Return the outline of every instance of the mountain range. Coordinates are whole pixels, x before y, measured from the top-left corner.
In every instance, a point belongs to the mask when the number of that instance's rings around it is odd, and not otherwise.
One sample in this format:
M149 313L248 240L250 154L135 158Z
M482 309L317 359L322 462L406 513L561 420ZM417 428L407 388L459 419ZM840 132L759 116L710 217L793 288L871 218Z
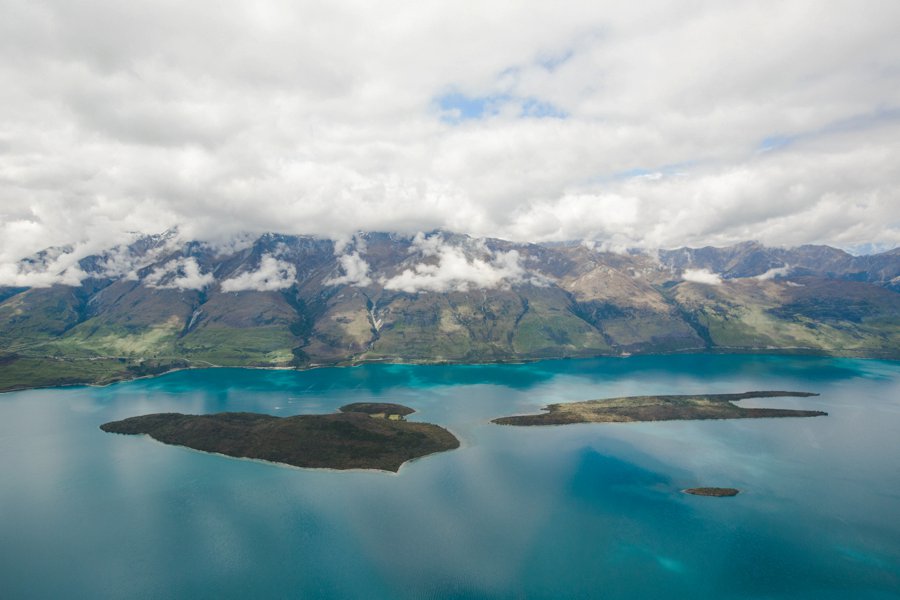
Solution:
M900 359L900 249L861 257L821 244L775 249L750 241L732 246L613 252L593 242L533 244L474 238L441 230L413 236L367 232L343 239L271 234L218 244L182 240L176 230L157 235L136 237L133 242L73 261L72 248L51 248L21 261L8 285L0 287L0 390L75 383L102 383L186 367L237 366L298 368L368 362L488 362L645 353L750 352L819 354Z

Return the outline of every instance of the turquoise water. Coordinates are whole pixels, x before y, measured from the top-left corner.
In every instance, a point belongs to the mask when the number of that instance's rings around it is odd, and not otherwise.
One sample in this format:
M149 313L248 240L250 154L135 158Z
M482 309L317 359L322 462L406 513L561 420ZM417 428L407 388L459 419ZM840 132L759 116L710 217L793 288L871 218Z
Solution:
M678 356L555 361L525 365L424 367L381 365L302 372L220 369L190 371L106 387L36 390L0 395L0 597L7 598L764 598L900 598L900 363L836 359L745 356ZM204 454L138 437L104 434L97 428L102 422L150 412L257 411L280 415L331 411L344 403L369 400L398 402L417 409L413 418L446 426L462 440L461 449L407 463L398 474L304 470ZM823 409L829 417L515 428L490 425L492 417L534 411L547 403L649 393L738 392L756 389L790 389L820 392L820 397L744 401L744 405ZM729 486L745 490L736 498L700 498L679 492L691 486Z

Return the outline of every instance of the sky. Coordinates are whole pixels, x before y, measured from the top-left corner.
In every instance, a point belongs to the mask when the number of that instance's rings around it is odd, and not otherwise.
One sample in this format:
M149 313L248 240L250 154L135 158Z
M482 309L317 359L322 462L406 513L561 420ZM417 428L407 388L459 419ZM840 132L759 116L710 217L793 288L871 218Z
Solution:
M439 229L519 241L596 240L606 248L724 245L752 239L783 247L815 242L868 252L900 245L900 4L896 0L609 2L402 2L174 0L0 0L0 269L44 247L72 244L81 255L125 241L135 232L158 233L176 225L184 238L221 241L242 233L280 232L345 237L360 229L415 233ZM271 271L289 276L273 261Z

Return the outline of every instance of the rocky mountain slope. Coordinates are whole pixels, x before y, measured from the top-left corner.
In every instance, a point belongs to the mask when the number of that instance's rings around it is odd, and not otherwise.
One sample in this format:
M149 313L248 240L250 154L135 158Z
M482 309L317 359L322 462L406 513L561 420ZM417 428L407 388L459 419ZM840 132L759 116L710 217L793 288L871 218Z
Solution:
M611 254L584 244L517 244L438 231L413 237L368 232L343 241L271 234L224 245L180 241L176 232L142 238L59 269L69 249L51 249L20 262L17 275L21 287L0 287L0 389L78 382L100 382L160 372L175 367L220 365L302 367L370 361L479 362L557 357L700 351L821 353L835 355L900 358L900 251L857 257L830 247L767 248L753 241L726 248L686 248L648 253Z

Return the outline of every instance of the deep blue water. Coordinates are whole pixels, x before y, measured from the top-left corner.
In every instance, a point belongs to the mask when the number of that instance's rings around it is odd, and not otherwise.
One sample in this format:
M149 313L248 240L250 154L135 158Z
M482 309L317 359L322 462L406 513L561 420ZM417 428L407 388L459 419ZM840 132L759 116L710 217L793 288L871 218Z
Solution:
M506 366L369 366L301 372L222 369L190 371L106 387L36 390L0 395L0 598L793 598L900 598L900 363L816 358L744 356L676 356L556 361ZM417 409L414 418L446 426L462 440L461 449L407 463L398 474L304 470L205 454L139 437L104 434L97 427L107 421L150 412L260 411L278 415L326 412L350 401L394 401ZM820 392L820 397L744 401L747 406L821 408L829 417L520 428L490 425L491 417L535 411L547 403L649 393L738 392L756 389L793 389ZM721 499L687 496L680 489L703 485L741 488L741 496Z

